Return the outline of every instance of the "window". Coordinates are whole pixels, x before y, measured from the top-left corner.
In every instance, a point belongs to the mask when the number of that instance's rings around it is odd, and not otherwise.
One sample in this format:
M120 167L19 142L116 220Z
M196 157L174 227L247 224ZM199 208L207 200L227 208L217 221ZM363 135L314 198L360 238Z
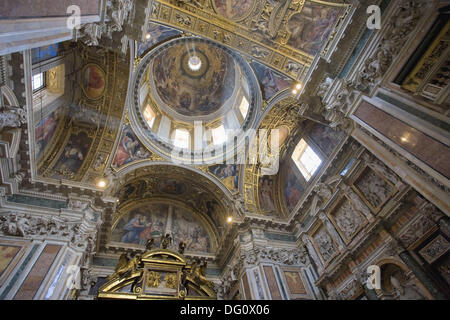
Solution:
M41 73L37 74L32 77L32 88L33 92L35 92L45 87L45 73Z
M249 103L245 96L243 96L242 99L241 103L239 107L239 109L244 119L245 119L248 111Z
M300 171L307 181L313 176L322 162L322 161L319 157L306 142L303 138L297 146L292 154L292 158L296 164Z
M149 125L151 129L153 125L155 120L155 114L150 105L147 105L144 111L144 117Z
M219 145L223 144L226 140L225 130L222 124L219 127L212 129L212 133L213 141L214 145Z
M189 148L190 144L190 135L187 129L176 129L175 131L174 144L176 147L183 148Z

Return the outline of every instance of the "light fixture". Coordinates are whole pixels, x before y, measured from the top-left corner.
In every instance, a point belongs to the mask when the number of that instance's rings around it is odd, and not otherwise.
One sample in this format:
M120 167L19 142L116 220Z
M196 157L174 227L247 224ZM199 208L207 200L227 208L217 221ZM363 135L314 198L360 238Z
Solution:
M148 40L152 37L151 36L150 33L147 33L145 37L147 41Z
M296 86L296 89L299 90L300 90L302 86L299 82Z
M196 55L192 55L194 56L190 56L188 60L188 64L189 68L193 71L197 71L200 70L201 66L202 66L202 62L200 58Z
M106 180L102 178L98 180L97 183L97 187L101 188L105 188L107 184Z
M232 223L233 221L233 220L232 216L228 216L226 221L228 222L226 223Z
M293 89L292 92L293 95L296 95L298 91L295 89Z

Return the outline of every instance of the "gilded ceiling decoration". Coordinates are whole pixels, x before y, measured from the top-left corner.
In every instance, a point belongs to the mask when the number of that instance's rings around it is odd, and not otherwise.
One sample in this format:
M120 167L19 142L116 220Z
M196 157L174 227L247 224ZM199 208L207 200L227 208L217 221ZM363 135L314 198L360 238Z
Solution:
M243 186L245 193L246 206L252 212L263 215L288 217L294 209L306 191L307 183L291 158L294 149L301 138L307 139L307 143L325 160L330 157L345 136L344 132L340 131L310 120L306 117L301 116L301 106L290 97L284 99L280 97L276 103L270 104L270 108L260 122L260 129L279 129L280 160L279 169L274 175L264 175L261 170L261 163L249 164L245 165L245 172Z
M220 224L224 222L225 209L226 205L223 190L218 187L219 183L213 181L208 177L189 169L170 165L152 165L137 169L129 173L121 179L121 183L114 186L114 194L119 200L119 205L121 206L134 201L151 197L163 197L177 199L184 202L192 208L206 212L211 215L218 214L211 217L216 223ZM213 203L217 205L217 210L211 211L209 209Z
M86 182L94 185L96 180L102 176L109 158L112 153L120 122L123 115L129 71L129 64L127 58L123 58L114 53L80 46L79 50L82 61L82 70L77 82L78 89L81 95L78 101L65 108L60 108L39 122L35 130L35 141L34 152L38 159L38 174L44 178ZM50 139L53 135L54 139Z
M245 165L244 184L246 206L252 212L270 215L276 212L281 212L281 210L273 210L272 207L276 209L281 208L280 192L278 188L279 180L279 176L276 172L274 176L266 176L261 174L261 164L259 163ZM279 149L280 160L284 159L287 147L291 145L292 141L296 142L303 127L302 122L306 120L296 116L297 110L297 104L290 98L280 98L278 102L273 103L267 111L264 117L260 122L259 129L264 129L269 130L276 129L280 130L280 137L283 137L283 132L285 132L288 139L279 142ZM266 209L261 210L261 208L270 208ZM271 149L268 147L269 153Z
M351 5L340 2L323 1L287 0L276 1L272 0L244 0L238 1L206 0L194 1L160 0L154 4L151 20L158 22L219 42L248 55L265 64L295 79L300 79L304 77L316 54L327 56L336 34L351 9Z

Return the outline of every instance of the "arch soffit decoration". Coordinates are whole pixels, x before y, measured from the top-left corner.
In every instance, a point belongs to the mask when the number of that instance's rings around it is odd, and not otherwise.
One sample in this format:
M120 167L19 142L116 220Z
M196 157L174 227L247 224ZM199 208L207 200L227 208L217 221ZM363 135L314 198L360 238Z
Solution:
M302 13L306 0L292 1L283 1L277 4L262 0L248 1L254 4L246 13L235 19L222 15L215 5L201 1L193 3L175 2L164 0L156 0L154 6L151 19L155 22L186 32L204 37L224 44L242 53L246 54L288 76L293 79L299 80L304 78L314 59L313 55L303 50L289 45L289 41L292 31L288 24L291 17ZM329 38L323 45L324 49L319 54L325 57L329 56L343 32L345 26L351 18L351 11L357 5L356 0L346 4L336 0L326 1L309 0L307 4L323 5L336 8L343 8L334 24Z
M120 124L123 120L126 110L126 95L131 75L130 57L121 58L117 53L108 52L103 49L86 47L80 44L79 50L82 57L80 72L84 72L91 65L100 75L104 90L94 97L83 86L83 74L78 74L78 98L77 105L70 108L70 114L61 117L58 128L63 127L63 131L52 141L45 155L36 165L37 180L51 182L57 179L64 184L81 183L92 188L96 188L95 183L107 170L117 137L120 132ZM63 163L64 150L77 139L82 140L83 144L90 146L83 150L82 162L69 170L62 170L65 168L58 168L58 163ZM34 131L30 135L35 142ZM84 138L77 136L84 132ZM103 118L105 124L101 123Z

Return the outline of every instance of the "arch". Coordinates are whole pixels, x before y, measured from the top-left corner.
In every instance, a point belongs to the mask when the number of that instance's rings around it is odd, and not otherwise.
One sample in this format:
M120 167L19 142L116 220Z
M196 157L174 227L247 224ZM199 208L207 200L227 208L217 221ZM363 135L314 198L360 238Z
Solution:
M196 167L192 166L165 161L156 161L149 159L134 162L127 166L120 168L114 176L119 180L125 180L128 175L139 169L155 166L171 166L184 169L197 174L207 179L216 185L224 194L228 200L231 200L232 196L231 192L214 176L209 174L202 170Z

